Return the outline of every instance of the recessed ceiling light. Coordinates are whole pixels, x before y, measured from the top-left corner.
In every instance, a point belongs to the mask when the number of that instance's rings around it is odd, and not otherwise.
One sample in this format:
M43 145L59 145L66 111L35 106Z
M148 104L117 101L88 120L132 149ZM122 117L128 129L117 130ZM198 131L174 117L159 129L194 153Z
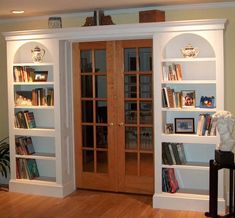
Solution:
M24 12L24 10L12 10L11 12L14 14L23 14Z

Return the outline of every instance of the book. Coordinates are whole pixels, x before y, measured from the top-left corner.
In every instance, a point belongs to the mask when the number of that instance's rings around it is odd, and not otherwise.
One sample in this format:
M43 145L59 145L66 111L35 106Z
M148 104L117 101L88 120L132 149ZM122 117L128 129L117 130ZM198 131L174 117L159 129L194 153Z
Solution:
M36 161L35 159L27 159L27 169L29 177L29 179L33 179L37 177L39 177L39 173Z
M168 177L167 173L168 169L167 168L163 168L162 171L162 191L165 192L171 192L171 188L169 182L168 181Z
M174 165L176 164L176 160L173 149L172 143L168 143L168 145L171 157Z
M162 77L163 81L168 81L168 66L164 64L163 67L162 73Z
M34 114L33 112L29 112L27 113L28 121L28 128L36 128L36 123L35 119Z
M28 154L27 150L25 146L26 145L25 141L25 137L17 137L15 140L16 146L16 150L17 154L23 155L27 155Z
M177 145L176 143L171 143L171 145L173 152L174 157L177 165L181 165L182 163L178 152Z
M205 118L203 114L200 114L199 117L197 127L197 135L202 136L203 128L205 120Z
M170 106L168 92L167 91L167 87L163 87L164 96L166 100L166 107L169 107Z
M162 145L162 155L163 155L165 160L166 160L166 164L171 165L173 164L173 160L170 152L168 144L170 143L163 142ZM166 159L165 158L166 156Z
M178 152L181 164L186 164L187 162L186 156L183 143L177 143L176 145Z
M167 156L165 150L162 150L162 163L166 165L170 164L168 162Z
M167 93L169 101L169 106L170 108L174 108L175 107L174 102L174 89L172 89L168 87L167 89Z
M18 111L20 112L17 112L15 116L16 118L16 124L17 126L15 127L20 128L27 128L27 125L24 113L23 111Z
M34 146L33 145L32 138L30 137L25 137L25 143L26 141L25 146L27 153L28 154L30 155L35 153Z
M175 68L177 79L177 80L181 81L182 79L182 72L181 65L179 64L175 64Z
M170 64L168 67L168 80L171 81L177 80L176 72L175 69L175 65L174 64Z
M47 89L46 100L46 104L49 106L53 106L54 104L54 89L53 88L49 88Z
M167 99L166 97L167 93L166 95L166 91L163 87L162 90L162 107L168 107Z
M169 192L174 193L179 189L179 187L178 182L176 178L174 169L172 168L168 168L167 173L169 185L171 187L171 191Z
M177 179L175 175L175 172L173 168L162 168L162 191L165 192L173 193L177 192L178 189L179 191L179 187Z
M19 158L16 162L18 170L19 170L18 173L20 179L27 179L28 177L25 161L25 159Z

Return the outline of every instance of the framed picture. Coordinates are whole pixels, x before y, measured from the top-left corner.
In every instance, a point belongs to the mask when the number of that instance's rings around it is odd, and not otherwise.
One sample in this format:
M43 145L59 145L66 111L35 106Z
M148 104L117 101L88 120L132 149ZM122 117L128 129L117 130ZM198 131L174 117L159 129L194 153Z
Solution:
M175 118L175 133L191 134L195 133L194 122L194 118Z
M33 81L36 82L43 82L47 81L48 71L35 71L34 73L34 77Z
M213 96L209 97L205 96L201 96L200 103L200 107L203 108L214 108L215 106L215 97Z
M172 134L174 132L173 129L174 131L173 127L173 123L166 123L165 125L165 129L164 133L167 134Z
M195 107L196 103L195 94L195 90L183 90L181 91L182 99L182 107L184 108L191 107Z

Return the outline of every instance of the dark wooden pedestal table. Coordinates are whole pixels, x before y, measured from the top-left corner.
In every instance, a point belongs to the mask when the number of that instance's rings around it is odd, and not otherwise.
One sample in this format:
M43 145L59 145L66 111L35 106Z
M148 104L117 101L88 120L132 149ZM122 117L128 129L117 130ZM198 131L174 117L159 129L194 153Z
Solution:
M234 207L235 200L234 185L234 176L235 164L221 164L217 162L214 160L210 160L210 164L209 191L209 212L205 212L205 216L215 218L225 217L228 218L232 217L235 218ZM217 202L218 194L218 171L223 168L228 169L229 169L229 209L228 213L224 216L222 216L218 215L218 200Z

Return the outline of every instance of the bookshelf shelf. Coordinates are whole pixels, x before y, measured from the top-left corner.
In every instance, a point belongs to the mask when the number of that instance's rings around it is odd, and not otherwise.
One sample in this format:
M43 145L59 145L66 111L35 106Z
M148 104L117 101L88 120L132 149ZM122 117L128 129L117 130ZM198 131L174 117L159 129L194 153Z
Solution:
M163 163L162 167L165 168L169 168L182 169L197 170L204 170L209 171L209 168L208 163L197 163L187 162L186 164L180 165L164 165Z
M34 110L32 109L39 110L54 110L54 106L16 106L13 108L18 109L24 110L27 109L31 109Z
M54 161L55 159L55 154L43 153L35 153L31 155L16 155L16 159L17 158L33 159L48 160Z
M199 58L168 58L162 59L163 64L165 62L169 63L167 62L215 62L216 60L216 58L212 57L203 57Z
M211 112L213 112L211 113L216 112L216 108L204 108L197 107L193 108L162 108L162 111L167 112L199 112L199 113L203 112L207 113Z
M20 63L22 62L16 62L18 63L13 63L13 66L54 66L54 63L48 62L37 63L31 62L24 62Z
M204 85L209 84L216 84L216 80L183 80L181 81L163 81L162 84L165 85L163 84L168 85L181 85L186 84L184 85L189 84L189 85L192 84L199 84L201 85L206 84Z
M40 185L53 185L57 182L56 181L55 177L38 177L32 180L24 179L17 179L13 182L21 183L22 184L26 184L31 185L29 184Z
M16 86L53 86L54 84L54 82L14 82L13 85Z
M14 128L14 134L16 135L35 136L39 136L54 137L55 135L55 129L43 128L44 129L40 128L25 129L21 128Z
M163 132L162 136L162 140L168 142L185 143L193 143L191 142L202 144L214 144L218 142L218 136L199 136L195 134L164 134Z
M186 209L184 205L190 203L190 199L194 199L193 206L193 210L206 211L209 204L208 200L209 186L209 160L214 157L214 150L220 141L219 136L202 136L195 134L175 134L175 119L192 119L196 134L199 118L203 114L209 114L211 117L217 110L223 110L224 101L223 66L223 53L222 49L223 40L222 31L216 31L210 32L192 31L185 33L166 33L162 34L158 37L159 45L156 41L156 51L161 54L159 59L155 59L157 67L157 72L163 72L156 75L156 81L154 89L156 93L155 98L155 122L159 122L163 125L156 125L156 153L163 155L155 155L157 165L156 170L156 181L161 181L156 186L156 192L154 200L154 205L161 208L176 209ZM181 48L184 48L188 41L195 47L200 50L197 58L182 58ZM174 193L167 193L164 191L171 191L167 185L167 174L172 175L172 169L178 182L179 190ZM201 100L204 96L213 97L216 106L212 108L203 108L199 107ZM186 105L183 95L188 90L193 94L193 105ZM219 190L220 196L221 209L224 209L223 189ZM173 124L173 133L166 134L166 125ZM223 188L223 173L220 173L219 180ZM211 40L213 36L217 40ZM161 103L156 99L161 99Z
M179 189L177 193L173 194L175 195L173 197L172 194L168 193L162 193L161 195L165 197L171 198L175 197L173 198L187 198L185 199L190 198L201 200L199 199L209 200L208 196L209 194L210 193L206 190L202 190L186 189Z

